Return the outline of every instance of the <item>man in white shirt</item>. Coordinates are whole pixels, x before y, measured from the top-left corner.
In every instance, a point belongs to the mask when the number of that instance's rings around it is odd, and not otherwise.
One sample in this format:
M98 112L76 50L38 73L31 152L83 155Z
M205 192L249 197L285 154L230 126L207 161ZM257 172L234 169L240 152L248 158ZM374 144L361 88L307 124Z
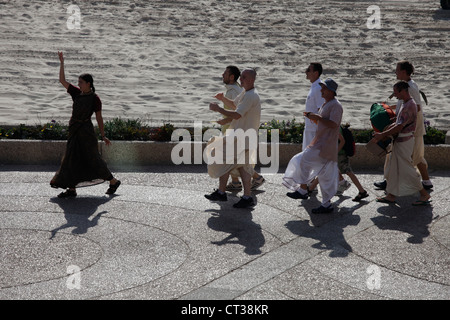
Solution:
M307 95L305 112L318 113L319 110L325 102L324 98L322 97L320 84L321 82L320 76L323 70L321 63L311 63L304 73L306 73L306 77L311 83L311 87ZM303 152L310 143L314 137L316 133L317 129L317 124L305 117L305 124L303 136L302 150Z
M225 85L226 90L224 96L227 100L234 101L244 90L237 82L241 74L240 69L233 65L228 65L222 75L223 82ZM242 190L242 185L239 179L239 174L235 173L231 173L231 181L226 187L226 191L238 191ZM265 181L264 177L260 175L255 171L252 174L252 182L251 189L255 190L261 186ZM230 119L224 116L224 118L216 122L222 126L222 134L226 135L226 131L230 126ZM228 105L224 99L223 106L225 110L233 111L237 108L232 104Z
M306 77L311 83L311 86L307 96L306 103L305 112L318 113L319 110L325 102L324 98L322 96L320 83L321 83L320 77L323 71L323 68L321 64L313 61L305 71ZM306 149L313 139L316 133L317 129L317 124L310 120L305 117L305 125L303 134L302 151ZM318 183L318 179L316 177L308 186L308 190L312 192L316 187Z
M251 176L254 171L253 168L257 158L256 152L258 145L257 137L260 125L261 107L260 97L254 86L256 78L256 71L252 69L245 69L242 73L240 79L241 85L245 90L233 101L227 98L221 93L216 95L216 98L236 110L227 110L221 107L216 103L211 103L209 108L213 111L221 114L225 116L230 124L229 128L232 132L220 137L213 138L205 149L205 153L209 161L210 159L214 160L212 154L217 153L220 145L226 145L222 148L222 152L228 150L226 144L237 140L232 135L239 131L253 136L254 140L249 142L250 145L245 144L242 154L235 154L233 163L229 163L228 160L221 163L212 162L208 164L208 174L213 178L219 178L219 188L211 194L205 195L206 198L213 201L227 201L227 196L225 192L228 179L231 172L238 172L241 177L244 189L244 193L239 202L234 204L233 207L238 208L247 208L253 206L254 202L251 196Z
M411 96L417 104L417 114L416 129L414 133L415 141L412 158L413 165L416 166L420 173L422 178L422 184L425 189L428 190L433 188L428 172L428 164L424 157L424 142L423 137L426 133L424 122L423 107L421 96L417 83L411 79L411 76L414 72L414 66L408 61L404 60L397 63L396 70L395 72L398 80L401 80L407 82L409 86L408 91ZM399 108L403 104L403 100L398 99L397 105L389 106L393 109L396 109L396 113L399 112ZM373 183L377 188L386 189L386 179L382 182Z
M239 69L235 66L229 65L231 66L227 66L222 76L223 82L225 85L226 90L224 94L225 98L229 99L234 101L237 97L244 89L239 85L238 80L241 74ZM229 122L226 116L224 116L224 119L217 121L222 127L222 132L224 135L229 127ZM229 106L224 102L222 107L226 110L234 110L233 106Z

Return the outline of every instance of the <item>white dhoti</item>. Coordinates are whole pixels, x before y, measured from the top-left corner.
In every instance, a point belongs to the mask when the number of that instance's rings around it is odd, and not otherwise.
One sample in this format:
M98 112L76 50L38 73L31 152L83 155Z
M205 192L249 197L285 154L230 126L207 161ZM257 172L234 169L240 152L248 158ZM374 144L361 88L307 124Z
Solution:
M424 149L425 151L424 145L424 141L423 136L418 136L420 137L415 137L415 141L413 151L412 157L413 165L416 166L421 163L422 163L428 167L428 163L424 157Z
M229 173L235 176L239 176L239 168L243 168L248 174L253 175L254 171L254 167L257 161L257 146L251 146L254 148L249 148L248 144L245 145L235 137L231 136L220 136L216 137L213 137L208 143L204 151L205 158L207 163L208 173L211 178L219 178L225 174Z
M316 177L318 177L322 198L322 205L328 203L337 192L339 172L337 162L325 159L319 156L320 150L308 148L306 150L296 155L290 160L283 178L283 185L292 190L295 191L299 189L301 184L308 184Z
M308 146L314 138L316 133L316 130L306 130L306 128L303 132L302 149L303 152Z
M425 133L423 112L419 111L417 114L417 118L416 123L417 123L416 130L414 133L415 142L414 145L412 157L413 165L416 166L421 163L423 163L428 168L428 164L424 157L424 141L423 136Z
M392 145L392 152L387 157L385 164L384 172L387 183L386 192L396 196L404 196L411 195L419 191L423 188L420 175L413 165L412 156L415 141L414 137L404 142L394 142Z

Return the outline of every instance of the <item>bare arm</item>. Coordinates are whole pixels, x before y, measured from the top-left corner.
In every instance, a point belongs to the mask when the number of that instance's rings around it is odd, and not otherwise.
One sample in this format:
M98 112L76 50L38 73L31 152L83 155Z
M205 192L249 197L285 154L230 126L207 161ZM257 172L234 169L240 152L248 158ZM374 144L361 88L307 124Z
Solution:
M229 118L226 118L219 120L216 122L220 125L222 125L222 126L227 124L231 122L234 119Z
M339 124L331 120L322 118L319 114L317 114L310 112L304 112L304 116L316 123L321 122L327 127L331 128L335 128L339 127Z
M374 135L373 139L376 143L377 142L386 138L394 135L401 132L403 130L404 126L404 124L396 124L394 123L385 130L386 131L380 132L375 132Z
M227 106L235 110L237 107L234 102L235 101L225 97L223 93L220 93L216 95L215 98L221 101Z
M64 60L63 53L58 51L58 52L60 63L59 80L60 82L65 88L67 90L70 84L70 83L66 81L65 77L64 64Z
M235 111L226 110L218 105L217 103L211 103L209 107L212 111L218 112L223 115L229 118L237 120L237 119L241 118L241 115Z

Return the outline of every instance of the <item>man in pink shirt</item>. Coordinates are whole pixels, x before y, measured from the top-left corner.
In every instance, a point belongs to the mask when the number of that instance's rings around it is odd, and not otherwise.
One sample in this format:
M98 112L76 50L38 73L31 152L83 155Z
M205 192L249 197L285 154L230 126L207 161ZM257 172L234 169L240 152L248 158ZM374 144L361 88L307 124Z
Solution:
M283 184L294 192L287 193L287 196L296 199L308 199L307 186L317 175L320 182L319 184L322 196L322 202L320 207L312 210L313 213L331 213L333 210L330 200L336 193L338 185L338 180L339 172L337 163L338 155L338 147L339 127L342 119L343 109L341 104L336 98L337 83L330 78L320 83L322 96L326 100L318 113L306 112L304 114L307 118L317 123L317 131L315 136L307 148L303 151L292 158L289 163L283 178Z
M417 111L417 107L416 103L409 93L409 84L404 81L399 81L394 86L394 95L399 99L404 101L398 111L396 122L391 125L384 131L379 133L375 133L373 140L377 142L391 136L395 137L393 142L392 151L386 158L384 173L387 184L386 190L387 196L377 198L377 202L388 203L394 203L397 196L404 196L413 194L419 191L421 198L412 204L416 206L425 205L431 203L430 196L422 184L420 175L413 165L412 156L415 142L414 132L416 129Z

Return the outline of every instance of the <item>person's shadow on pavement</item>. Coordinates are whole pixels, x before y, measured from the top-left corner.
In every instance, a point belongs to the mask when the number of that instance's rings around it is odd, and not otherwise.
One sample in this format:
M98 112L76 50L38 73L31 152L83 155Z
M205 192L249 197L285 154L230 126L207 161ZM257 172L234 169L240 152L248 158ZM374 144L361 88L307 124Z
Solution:
M377 209L377 210L381 215L371 219L378 228L382 230L395 230L410 234L407 240L408 243L417 244L422 243L424 239L430 235L430 231L429 228L433 220L433 206L415 207L408 209L388 206L384 206Z
M318 227L313 224L311 225L310 220L290 221L286 223L285 227L293 233L301 237L310 238L318 241L312 245L312 247L321 250L330 250L329 257L346 257L352 250L351 246L344 237L344 229L349 226L354 226L358 224L361 219L359 215L348 215L337 217L323 225L323 227Z
M89 228L95 227L102 215L107 213L107 211L96 212L98 208L112 199L114 195L110 196L96 197L78 197L70 199L64 198L57 198L57 197L50 199L50 202L58 204L63 211L67 222L59 227L52 230L50 239L53 239L59 231L66 229L72 228L72 234L85 234ZM90 219L92 215L94 217Z
M220 209L209 209L205 212L209 212L213 215L208 219L207 226L213 230L226 233L230 235L219 241L212 241L211 243L220 246L228 244L238 244L244 246L244 252L249 255L256 255L261 254L261 247L263 247L265 243L265 239L260 225L252 221L252 214L253 208L241 209L233 208L231 201L226 202L215 202L220 205Z

